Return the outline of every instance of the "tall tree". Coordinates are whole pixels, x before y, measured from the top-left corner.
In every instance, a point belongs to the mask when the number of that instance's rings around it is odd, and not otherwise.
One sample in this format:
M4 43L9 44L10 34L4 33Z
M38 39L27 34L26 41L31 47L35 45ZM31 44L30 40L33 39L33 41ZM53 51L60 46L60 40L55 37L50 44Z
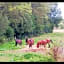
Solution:
M51 12L48 14L50 23L54 24L52 25L58 27L58 23L62 20L61 11L58 7L58 5L59 4L56 3L52 4L51 8Z
M50 3L46 3L38 2L40 3L34 2L32 2L32 14L36 17L34 19L34 23L36 23L35 26L35 31L39 32L37 33L49 32L47 29L49 29L45 26L48 24L50 26L48 23L50 23L48 20L48 15L47 15L50 11L50 6L49 8L50 4L49 6ZM47 30L47 31L46 32L46 30Z

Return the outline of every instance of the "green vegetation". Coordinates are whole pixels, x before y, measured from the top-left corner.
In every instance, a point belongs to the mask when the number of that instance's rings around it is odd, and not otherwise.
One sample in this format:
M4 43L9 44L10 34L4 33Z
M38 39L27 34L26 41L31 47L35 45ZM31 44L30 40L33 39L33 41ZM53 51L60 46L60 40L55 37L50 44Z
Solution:
M13 40L12 42L8 42L3 44L0 44L0 51L7 50L13 50L23 48L25 46L18 46L20 45L16 46L15 47L15 42Z
M17 56L15 56L13 61L18 62L54 62L55 60L50 56L45 55L47 56L45 56L41 54L33 53L27 53Z
M9 62L54 62L55 61L53 57L52 56L44 55L32 52L31 53L27 52L29 53L16 54L12 54L0 53L0 57L2 57L0 58L4 57L3 60L4 62L5 60L4 59L6 56L6 59L9 59L5 61ZM0 60L1 61L3 59Z
M10 2L12 3L7 3L3 2L2 5L0 2L1 7L0 5L0 39L2 36L5 40L9 40L8 41L13 39L15 35L17 38L23 39L26 37L24 36L32 37L33 36L37 36L41 34L47 33L51 33L53 29L54 26L58 25L58 23L62 20L60 10L58 10L57 5L57 3L51 3L53 4L49 3L36 3L38 4L30 2L28 4L27 2L23 3L14 3ZM2 44L4 41L1 41ZM52 16L53 14L53 18Z

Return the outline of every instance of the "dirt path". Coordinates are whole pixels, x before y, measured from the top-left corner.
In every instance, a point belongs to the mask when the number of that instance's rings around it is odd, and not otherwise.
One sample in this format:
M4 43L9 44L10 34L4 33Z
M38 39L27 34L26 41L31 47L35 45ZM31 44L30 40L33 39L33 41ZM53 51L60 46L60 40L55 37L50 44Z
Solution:
M10 50L4 51L0 51L0 53L4 53L15 54L27 52L42 52L43 53L47 51L48 50L44 50L46 49L42 47L43 48L36 48L36 44L35 46L34 44L32 48L28 48L28 46L24 47L26 48L15 50ZM49 51L49 48L48 49Z

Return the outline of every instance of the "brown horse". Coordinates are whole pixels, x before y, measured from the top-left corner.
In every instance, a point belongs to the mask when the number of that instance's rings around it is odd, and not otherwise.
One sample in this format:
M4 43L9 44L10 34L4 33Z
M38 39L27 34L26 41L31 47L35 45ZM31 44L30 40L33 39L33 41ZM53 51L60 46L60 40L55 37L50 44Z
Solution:
M21 45L22 44L22 40L18 39L15 37L15 46L17 46L17 44Z
M49 42L50 43L51 41L52 43L54 42L50 39L45 39L47 40L41 40L37 42L37 48L41 47L40 46L40 45L44 45L45 48L46 44L48 44L50 48Z
M26 38L26 45L29 45L29 48L33 46L31 45L34 45L34 41L35 40Z

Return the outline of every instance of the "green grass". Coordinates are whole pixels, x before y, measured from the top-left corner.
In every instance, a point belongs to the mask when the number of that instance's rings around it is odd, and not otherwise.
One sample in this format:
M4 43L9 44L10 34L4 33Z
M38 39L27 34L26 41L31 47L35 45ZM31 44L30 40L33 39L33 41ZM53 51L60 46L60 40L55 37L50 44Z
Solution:
M33 53L25 53L14 57L13 60L15 62L55 62L55 60L50 56L45 55L47 56L45 56L41 54Z
M23 48L24 46L19 45L15 46L15 42L13 40L12 42L8 42L3 44L0 44L0 51L7 50L13 50Z
M52 56L44 55L43 55L39 53L40 54L32 52L31 53L27 52L28 53L16 54L12 54L0 53L0 58L1 60L0 61L6 62L4 61L11 62L55 62L54 58ZM3 58L3 59L2 60L2 58Z

